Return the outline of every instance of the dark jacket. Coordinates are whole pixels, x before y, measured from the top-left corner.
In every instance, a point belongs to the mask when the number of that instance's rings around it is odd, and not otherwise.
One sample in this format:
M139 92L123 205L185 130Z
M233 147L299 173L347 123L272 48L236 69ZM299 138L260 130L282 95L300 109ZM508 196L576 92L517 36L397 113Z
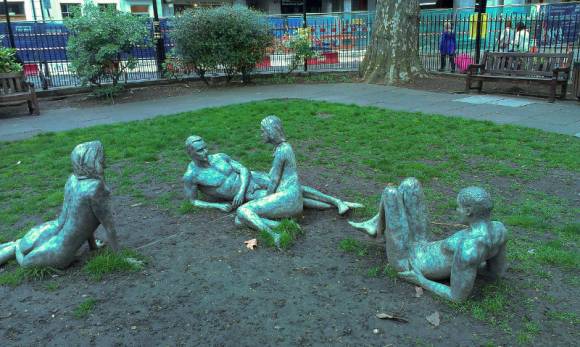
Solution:
M441 54L450 55L455 54L456 46L456 36L454 31L450 32L444 31L441 35L440 48L439 46L440 52Z

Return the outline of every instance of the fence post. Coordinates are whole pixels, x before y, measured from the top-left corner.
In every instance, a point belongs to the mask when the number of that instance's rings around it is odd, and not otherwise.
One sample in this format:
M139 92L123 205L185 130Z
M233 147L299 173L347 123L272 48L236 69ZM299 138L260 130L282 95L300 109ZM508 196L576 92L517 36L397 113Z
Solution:
M307 24L307 15L306 0L303 0L303 30L304 28L306 34ZM307 72L308 70L308 63L307 59L309 59L305 57L304 60L304 71ZM310 33L308 33L308 37L310 37Z
M163 75L163 65L165 58L165 51L163 35L161 31L160 25L160 21L158 13L157 0L153 0L153 10L154 14L153 23L154 39L156 42L156 60L158 72L158 76L160 79Z
M10 15L8 7L7 0L3 0L4 7L5 11L6 22L8 31L10 46L11 44L11 48L16 49L15 40L14 42L14 37L11 26Z
M475 56L476 63L480 63L481 48L482 26L482 13L485 13L486 9L487 0L482 0L478 3L477 10L477 17L476 40L476 58Z

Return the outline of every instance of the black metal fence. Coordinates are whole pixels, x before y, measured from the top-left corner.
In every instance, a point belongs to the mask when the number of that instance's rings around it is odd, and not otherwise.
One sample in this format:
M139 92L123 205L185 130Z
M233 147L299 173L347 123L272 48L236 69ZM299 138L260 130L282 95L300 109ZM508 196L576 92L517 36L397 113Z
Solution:
M312 49L316 52L316 56L306 61L306 68L311 71L336 70L356 70L363 58L368 44L373 14L366 12L353 13L308 14L305 29L303 16L267 16L275 40L262 61L256 65L256 73L273 72L278 73L287 72L294 55L289 43L303 29L310 34ZM81 82L72 70L66 49L69 32L62 22L47 22L43 23L25 22L17 22L12 24L17 53L24 66L24 71L28 79L40 88L79 86ZM185 69L181 71L158 71L157 55L154 47L140 47L133 50L132 55L137 58L137 66L126 73L123 79L128 81L151 80L170 75L193 76L194 73ZM160 25L166 53L170 55L174 46L171 37L172 23L170 19L163 19ZM3 46L10 47L6 23L0 23L0 32ZM218 70L208 72L209 75L220 75L223 71ZM153 38L153 28L150 22L150 33ZM170 69L178 64L169 64Z
M446 39L454 42L452 51L447 52L459 73L485 51L574 52L574 61L580 61L580 4L560 4L558 5L488 8L487 13L479 14L468 11L436 10L422 11L419 38L419 50L422 61L428 71L440 70L442 60L441 47L443 32L447 29ZM266 16L275 39L263 61L256 65L256 73L271 72L278 73L287 72L294 56L289 43L303 29L310 34L313 49L318 54L306 62L308 71L356 70L362 61L370 41L374 12L307 14L305 29L303 16ZM24 64L24 71L29 80L40 88L66 87L80 85L80 80L73 72L66 51L66 46L69 33L63 23L53 22L47 23L17 22L12 25L18 55ZM158 71L155 47L143 47L134 49L133 54L138 60L137 66L124 75L124 81L150 80L165 77L165 72ZM166 53L171 53L173 46L170 35L172 20L161 20L161 28ZM6 23L0 23L0 37L4 46L10 47ZM189 71L176 71L189 76L194 75ZM223 72L218 70L208 73L218 75ZM153 38L153 29L150 22L150 31ZM451 70L452 64L447 64L446 68Z
M486 13L439 11L424 11L421 16L420 42L420 55L424 65L429 70L442 70L442 62L452 59L459 73L464 71L470 63L474 63L484 51L511 51L549 53L565 53L574 52L574 61L580 61L580 4L560 4L538 7L532 6L505 8L488 8ZM445 69L449 70L453 68L452 64L446 64ZM478 45L480 50L478 55L477 49ZM480 29L478 34L478 25Z

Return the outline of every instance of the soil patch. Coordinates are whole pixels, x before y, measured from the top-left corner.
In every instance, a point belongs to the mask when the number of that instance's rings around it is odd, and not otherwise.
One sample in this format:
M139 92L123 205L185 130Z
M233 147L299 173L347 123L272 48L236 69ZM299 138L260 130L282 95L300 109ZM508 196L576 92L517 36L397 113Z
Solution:
M103 281L94 282L80 272L88 251L84 249L78 263L61 275L50 280L28 283L16 288L0 287L3 314L0 334L5 345L212 345L229 346L266 345L385 345L482 345L489 341L502 345L512 345L514 336L503 328L475 319L468 314L460 313L428 293L416 299L414 286L399 280L381 276L377 278L368 275L368 269L386 265L382 241L370 239L354 230L334 211L306 211L299 221L305 233L290 250L281 251L260 247L253 252L245 248L244 241L257 236L252 230L234 228L233 215L211 210L198 210L188 215L178 215L137 203L129 197L116 196L113 200L120 241L125 246L137 249L149 259L147 268L139 273L107 276ZM524 295L534 298L534 319L540 320L547 311L578 307L578 299L573 290L547 283L551 297L559 304L551 305L534 295L536 291L521 274L510 270L505 280ZM327 170L309 167L303 171L303 182L327 193L339 195L355 181L364 194L378 193L382 187L347 174L321 178ZM574 326L548 321L542 328L542 335L535 338L534 345L553 345L553 336L558 336L559 345L574 345ZM344 253L340 248L340 240L353 237L366 247L368 254L364 256ZM88 297L96 300L96 307L86 318L76 319L72 311ZM376 319L376 313L398 314L410 322L404 323ZM153 194L175 190L176 186L155 184L147 193ZM437 311L441 313L441 326L433 327L425 318ZM480 298L484 280L476 283L475 296ZM52 292L47 289L47 282L57 283L58 289ZM525 313L520 307L509 307L516 316ZM558 271L554 278L564 278Z

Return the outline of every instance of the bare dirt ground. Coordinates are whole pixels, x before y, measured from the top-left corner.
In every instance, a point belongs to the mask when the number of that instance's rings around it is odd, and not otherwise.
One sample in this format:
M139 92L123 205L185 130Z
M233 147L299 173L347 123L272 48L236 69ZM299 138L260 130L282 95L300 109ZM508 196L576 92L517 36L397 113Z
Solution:
M128 197L116 196L113 202L121 244L137 250L148 258L148 266L139 273L106 276L102 281L91 280L80 271L87 256L87 249L73 267L53 279L26 283L16 288L1 287L0 335L3 346L109 346L126 345L147 346L172 345L250 346L259 345L350 345L395 346L428 345L442 346L514 345L514 335L504 328L472 318L469 313L461 313L426 292L420 297L415 297L415 286L386 276L376 278L366 275L369 268L386 264L381 240L372 240L354 230L334 211L306 211L300 223L305 233L290 250L282 251L261 247L253 251L246 249L243 242L256 236L253 231L234 228L233 215L211 210L201 210L181 216L152 206L136 204ZM535 288L526 287L525 275L509 270L506 280L522 290L522 294L533 298L534 314L540 317L550 310L578 307L578 297L558 285L564 275L555 271L552 284L544 289L557 300L552 305L534 295ZM303 168L303 182L338 196L355 181L366 195L375 194L383 188L380 184L348 175L346 167L322 178L323 169ZM547 321L532 344L538 346L570 346L575 344L574 325ZM345 253L339 249L340 241L348 237L358 239L368 247L368 256ZM95 308L86 318L75 318L73 310L88 297L97 300ZM179 189L180 184L143 187L145 195ZM396 314L407 319L408 323L376 319L376 313ZM441 323L436 328L425 317L435 312L441 313ZM522 307L509 306L516 317L526 318ZM477 281L475 295L479 297L483 281ZM56 284L56 290L47 288L49 283Z

